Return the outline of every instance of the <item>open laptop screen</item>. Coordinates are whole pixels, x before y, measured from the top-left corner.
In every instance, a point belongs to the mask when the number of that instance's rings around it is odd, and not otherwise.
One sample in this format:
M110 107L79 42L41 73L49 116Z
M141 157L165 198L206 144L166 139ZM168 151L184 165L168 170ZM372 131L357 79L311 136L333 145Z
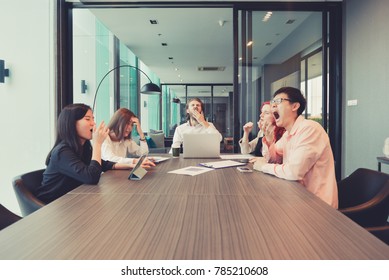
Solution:
M219 134L211 133L213 134L207 133L199 133L195 134L183 134L183 158L220 158L220 145Z

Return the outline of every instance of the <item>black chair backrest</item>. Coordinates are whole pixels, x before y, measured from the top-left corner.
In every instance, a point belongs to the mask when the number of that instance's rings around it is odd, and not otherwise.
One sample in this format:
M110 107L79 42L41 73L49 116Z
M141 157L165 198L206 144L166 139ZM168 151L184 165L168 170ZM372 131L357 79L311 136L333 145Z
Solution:
M338 187L339 209L351 207L362 204L372 199L381 193L384 196L389 194L389 175L384 173L373 170L362 168L360 168L355 171L348 177L338 183Z
M34 171L30 172L17 176L13 180L13 185L14 189L23 217L27 216L45 205L43 202L38 199L34 195L36 188L40 186L43 178L43 173L45 169L41 169Z
M378 238L382 241L388 245L389 245L389 225L384 226L370 228L366 228L367 230Z
M15 214L2 205L0 203L0 230L1 230L16 222L21 219L21 217Z

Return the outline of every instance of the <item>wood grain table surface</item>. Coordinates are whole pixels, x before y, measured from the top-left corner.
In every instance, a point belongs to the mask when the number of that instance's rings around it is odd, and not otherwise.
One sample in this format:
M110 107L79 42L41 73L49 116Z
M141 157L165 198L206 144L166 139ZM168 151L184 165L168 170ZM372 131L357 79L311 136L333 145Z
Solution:
M300 183L283 180L260 172L240 173L233 167L214 170L194 177L167 173L172 170L212 160L172 158L150 169L140 182L127 180L130 171L116 170L103 173L98 185L83 185L0 232L0 259L86 259L99 260L104 259L121 260L125 259L196 260L270 259L283 260L349 259L389 259L389 247L371 234L309 192Z

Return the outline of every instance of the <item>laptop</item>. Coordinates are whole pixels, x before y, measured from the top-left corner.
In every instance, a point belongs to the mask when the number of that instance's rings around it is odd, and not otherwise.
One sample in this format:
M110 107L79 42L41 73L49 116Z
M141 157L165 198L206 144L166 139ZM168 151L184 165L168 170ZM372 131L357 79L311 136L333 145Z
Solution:
M219 134L214 133L210 134L206 133L198 133L196 134L183 134L183 158L220 158L220 145Z

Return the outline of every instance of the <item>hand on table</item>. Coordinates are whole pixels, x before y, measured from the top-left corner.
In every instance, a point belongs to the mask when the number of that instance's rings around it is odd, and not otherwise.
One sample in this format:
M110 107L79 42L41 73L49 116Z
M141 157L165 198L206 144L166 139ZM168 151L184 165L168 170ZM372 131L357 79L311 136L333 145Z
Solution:
M267 158L261 157L256 157L249 160L250 163L253 163L253 169L257 170L258 171L262 171L262 167L266 164L268 163L266 159Z

